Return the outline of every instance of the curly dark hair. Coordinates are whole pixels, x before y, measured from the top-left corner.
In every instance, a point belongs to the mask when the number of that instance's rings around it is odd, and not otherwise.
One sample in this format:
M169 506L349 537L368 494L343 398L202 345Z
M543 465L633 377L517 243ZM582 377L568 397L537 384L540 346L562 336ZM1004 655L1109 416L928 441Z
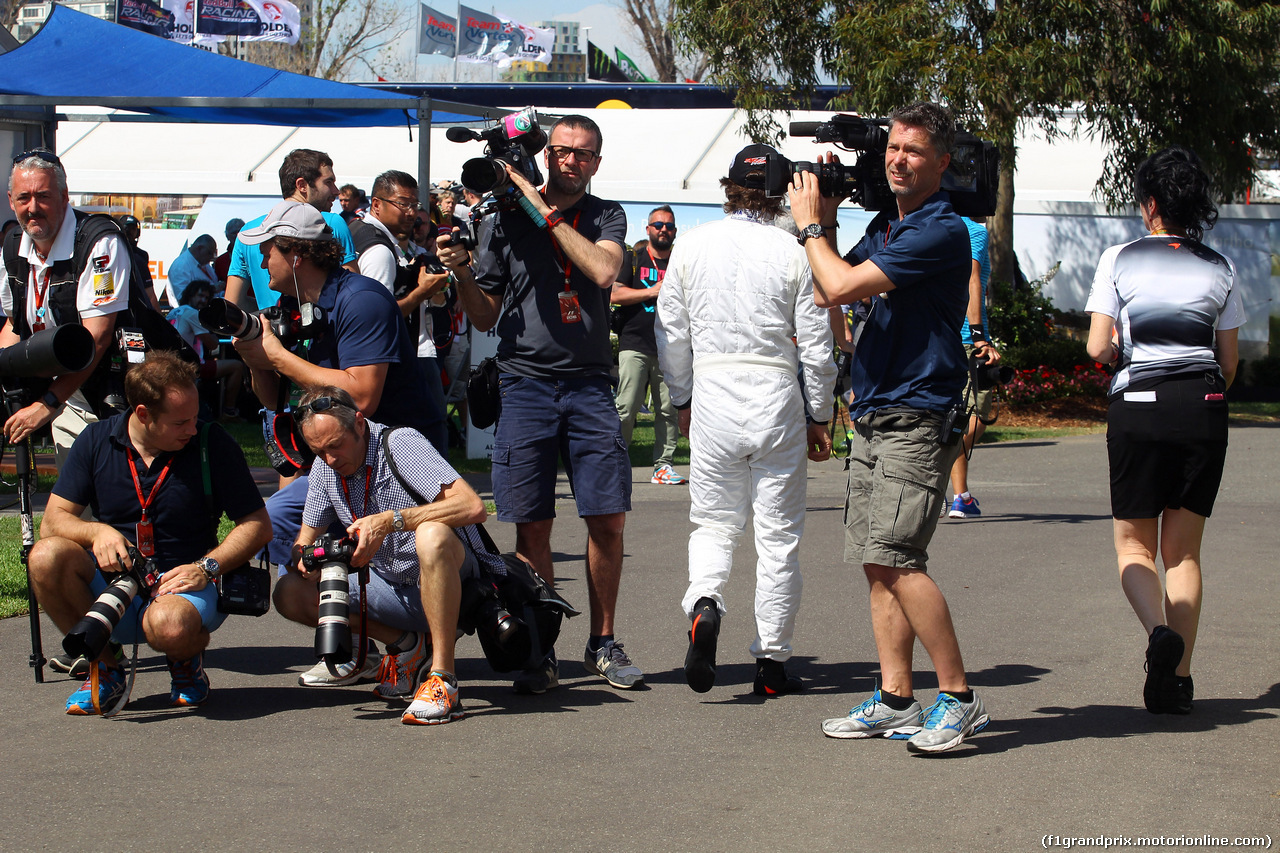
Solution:
M1199 158L1192 150L1181 146L1171 146L1152 154L1139 165L1135 175L1135 193L1139 206L1154 198L1160 216L1165 225L1185 230L1188 237L1198 242L1202 239L1204 231L1213 228L1218 218L1218 212L1212 197L1212 183Z
M746 211L759 214L762 218L774 218L782 212L782 197L768 197L764 190L743 187L726 178L722 178L719 183L724 190L726 200L723 205L724 212L730 214L740 211Z
M330 271L341 266L345 251L340 243L332 239L310 240L281 236L277 236L271 239L277 250L286 255L296 251L300 256L309 260L316 266L325 271Z

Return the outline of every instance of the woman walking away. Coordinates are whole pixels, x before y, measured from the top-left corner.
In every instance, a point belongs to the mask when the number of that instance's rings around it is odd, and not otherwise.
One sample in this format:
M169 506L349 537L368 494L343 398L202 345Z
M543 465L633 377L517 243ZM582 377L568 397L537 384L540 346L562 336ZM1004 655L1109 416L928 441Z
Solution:
M1115 546L1123 590L1148 636L1144 703L1150 713L1191 713L1193 692L1190 664L1197 634L1202 598L1200 550L1205 521L1212 511L1222 474L1227 444L1227 390L1235 375L1238 358L1238 329L1245 321L1233 262L1201 242L1203 232L1217 221L1209 179L1193 151L1173 146L1150 156L1138 167L1134 189L1148 236L1104 251L1085 310L1092 314L1088 351L1100 363L1118 363L1109 396L1107 443ZM1158 553L1165 568L1164 590L1155 564Z

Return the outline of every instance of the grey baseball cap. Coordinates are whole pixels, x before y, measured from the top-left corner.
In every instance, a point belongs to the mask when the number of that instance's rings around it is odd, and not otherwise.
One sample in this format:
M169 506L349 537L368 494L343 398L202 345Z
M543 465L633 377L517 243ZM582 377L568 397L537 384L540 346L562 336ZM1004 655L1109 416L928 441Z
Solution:
M238 236L240 243L248 245L257 245L277 237L285 237L314 241L335 239L333 233L318 210L310 204L294 200L283 200L273 208L258 227L242 229Z

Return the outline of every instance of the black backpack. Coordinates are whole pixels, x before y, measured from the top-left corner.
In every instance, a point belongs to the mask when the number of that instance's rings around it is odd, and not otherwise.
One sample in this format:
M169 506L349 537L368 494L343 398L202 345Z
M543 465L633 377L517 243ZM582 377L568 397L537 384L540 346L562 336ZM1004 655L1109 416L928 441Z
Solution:
M116 221L106 214L89 214L74 210L76 229L69 273L73 276L72 285L49 295L49 307L58 325L80 323L75 304L77 280L91 260L89 254L99 240L111 234L119 235L122 249L128 252L131 262L128 305L115 315L115 339L81 389L97 416L104 419L128 408L123 395L123 377L130 364L142 361L146 352L153 349L173 351L190 363L200 362L196 352L152 305L147 292L146 280ZM18 251L22 234L21 229L13 229L3 244L3 258L13 297L13 315L10 320L16 333L24 339L30 336L31 330L27 320L27 289L30 272L29 262ZM62 266L60 273L69 272Z
M464 529L459 531L467 544L477 555L478 575L463 579L458 627L466 633L477 635L490 667L499 673L532 669L539 664L554 647L564 618L577 616L580 612L559 595L528 563L514 554L501 554L482 524L475 524L474 529L480 541L476 542ZM429 503L399 472L389 448L390 438L395 429L387 428L382 435L382 453L393 476L410 497L421 505ZM482 552L497 556L503 563L507 572L500 575L479 557ZM514 624L500 618L503 613L514 617Z

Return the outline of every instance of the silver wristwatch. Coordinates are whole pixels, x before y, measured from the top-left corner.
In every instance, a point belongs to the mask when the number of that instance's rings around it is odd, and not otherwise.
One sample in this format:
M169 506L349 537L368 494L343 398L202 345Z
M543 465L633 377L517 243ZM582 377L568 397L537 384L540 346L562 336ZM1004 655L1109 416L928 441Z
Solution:
M216 579L220 570L220 565L218 561L209 557L205 557L196 561L195 564L205 575L207 581L212 582Z
M397 532L403 532L406 528L404 519L399 509L393 509L393 529Z

